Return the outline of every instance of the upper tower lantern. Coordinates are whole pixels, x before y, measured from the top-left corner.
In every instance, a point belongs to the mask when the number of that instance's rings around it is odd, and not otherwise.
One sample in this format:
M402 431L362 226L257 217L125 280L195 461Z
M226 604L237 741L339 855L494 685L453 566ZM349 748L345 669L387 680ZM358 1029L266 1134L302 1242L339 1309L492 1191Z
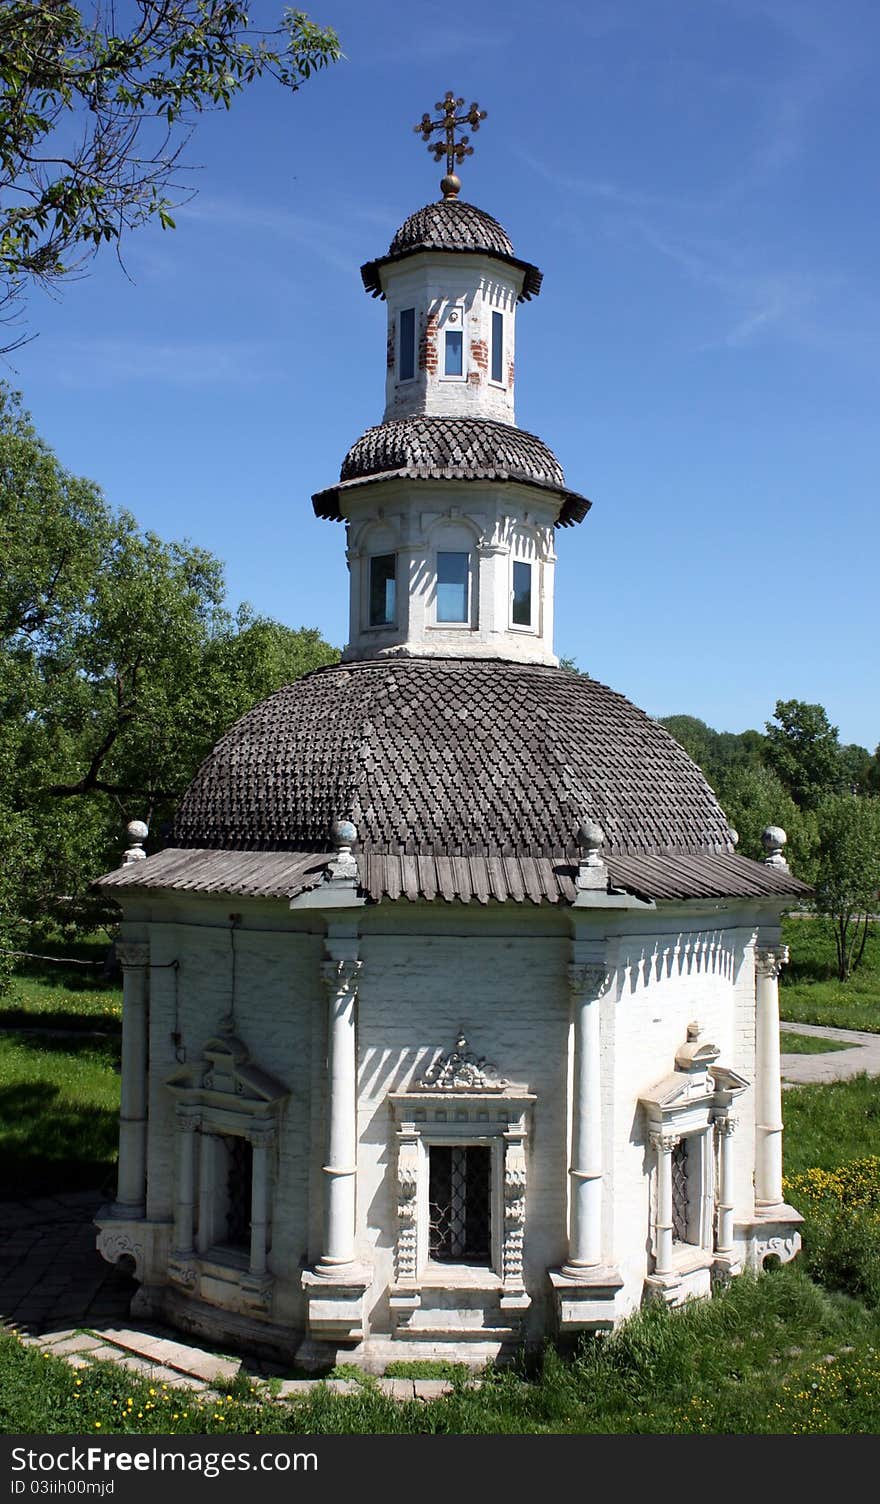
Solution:
M518 259L503 227L487 213L459 198L461 184L453 168L472 152L468 136L455 134L466 123L476 130L487 113L448 93L438 106L439 120L425 114L416 127L437 159L447 156L441 199L413 213L397 231L386 254L360 268L366 291L386 300L388 311L386 399L383 421L360 438L343 461L339 484L312 498L317 516L347 520L352 622L344 659L399 655L495 657L552 664L554 528L582 520L591 503L566 488L560 463L539 439L516 428L514 403L516 305L539 294L542 277L536 266Z

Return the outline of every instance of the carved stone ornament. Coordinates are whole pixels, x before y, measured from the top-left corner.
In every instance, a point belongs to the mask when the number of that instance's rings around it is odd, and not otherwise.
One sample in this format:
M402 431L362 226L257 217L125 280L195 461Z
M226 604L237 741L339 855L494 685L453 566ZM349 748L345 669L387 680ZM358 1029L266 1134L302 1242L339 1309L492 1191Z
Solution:
M649 1136L652 1147L656 1150L666 1153L671 1153L680 1142L681 1135L667 1131L651 1131Z
M467 1039L463 1032L458 1035L454 1049L434 1062L425 1072L418 1084L419 1089L458 1091L502 1091L509 1083L497 1075L497 1068L484 1057L478 1057L469 1049Z
M793 1230L783 1235L776 1235L763 1239L758 1239L755 1244L755 1260L759 1269L768 1257L777 1257L781 1263L786 1263L792 1260L801 1249L801 1233Z
M781 945L777 947L755 949L755 965L757 975L767 978L778 979L782 969L789 961L789 949L787 945Z
M734 1116L725 1116L715 1119L715 1127L719 1136L724 1137L728 1137L732 1136L736 1129L739 1120Z
M335 996L355 990L363 967L363 962L359 960L345 959L343 960L329 960L322 963L322 976L326 987L331 996Z
M132 1259L134 1263L134 1277L139 1280L143 1280L144 1250L143 1241L134 1238L129 1230L104 1226L99 1233L96 1244L97 1250L108 1263L115 1265L123 1258Z
M526 1205L527 1170L524 1147L520 1144L509 1146L505 1155L504 1176L504 1233L502 1245L502 1276L506 1287L520 1288L523 1284L523 1252Z
M141 942L118 941L115 948L116 957L123 969L134 968L146 968L149 964L149 945Z
M198 1281L198 1272L194 1263L191 1259L173 1258L168 1262L167 1271L169 1280L190 1292L195 1291Z
M602 997L608 985L610 974L605 964L589 962L584 964L573 963L568 968L569 985L575 997L589 997L597 1000Z

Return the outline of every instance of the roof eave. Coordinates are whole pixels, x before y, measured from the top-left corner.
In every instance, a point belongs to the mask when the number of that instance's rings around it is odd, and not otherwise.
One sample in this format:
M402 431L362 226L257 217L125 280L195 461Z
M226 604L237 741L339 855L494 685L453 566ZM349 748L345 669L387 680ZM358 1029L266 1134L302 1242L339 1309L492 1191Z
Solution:
M528 301L540 294L543 274L537 267L516 257L483 247L449 247L424 245L411 247L402 251L369 261L361 267L361 275L365 290L375 298L384 298L385 294L381 279L382 268L421 254L486 256L516 268L523 273L523 284L517 302Z
M338 521L345 520L339 501L342 493L391 480L400 480L420 482L454 480L474 483L490 481L523 485L561 497L560 511L554 525L559 527L576 525L583 521L593 504L589 499L580 494L511 469L499 469L489 473L454 473L454 466L442 469L420 470L414 467L403 467L341 482L312 495L311 499L316 517L325 520Z

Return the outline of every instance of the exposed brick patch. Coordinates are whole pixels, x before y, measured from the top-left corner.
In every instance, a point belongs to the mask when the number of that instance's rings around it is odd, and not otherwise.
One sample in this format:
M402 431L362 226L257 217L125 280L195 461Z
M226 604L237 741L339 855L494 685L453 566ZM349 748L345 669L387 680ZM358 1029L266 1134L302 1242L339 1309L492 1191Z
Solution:
M472 364L484 373L488 371L488 350L487 341L480 339L473 339L470 346Z
M429 313L421 330L419 345L419 369L434 374L437 369L437 339L438 319L436 314Z

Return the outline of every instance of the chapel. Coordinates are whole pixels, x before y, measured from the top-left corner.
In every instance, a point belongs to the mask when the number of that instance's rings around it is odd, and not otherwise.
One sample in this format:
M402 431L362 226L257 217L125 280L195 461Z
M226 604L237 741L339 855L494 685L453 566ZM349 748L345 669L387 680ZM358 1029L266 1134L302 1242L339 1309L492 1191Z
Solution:
M609 687L559 665L553 650L554 550L590 511L546 443L515 423L516 317L541 292L542 272L518 255L500 222L460 197L459 166L485 113L450 94L415 127L446 167L440 199L417 210L396 230L387 252L360 268L365 290L386 305L384 415L348 449L337 482L311 498L317 517L344 526L350 591L350 638L339 663L311 673L255 706L220 740L184 795L166 846L147 856L137 821L122 867L98 880L123 910L118 951L125 975L118 1196L98 1216L100 1253L131 1267L139 1284L132 1310L217 1343L321 1369L342 1358L381 1371L389 1360L440 1356L475 1363L551 1338L610 1328L650 1298L676 1304L800 1248L799 1214L783 1201L779 1031L780 916L809 891L787 869L782 830L768 829L762 863L736 854L736 836L701 772L662 727Z

